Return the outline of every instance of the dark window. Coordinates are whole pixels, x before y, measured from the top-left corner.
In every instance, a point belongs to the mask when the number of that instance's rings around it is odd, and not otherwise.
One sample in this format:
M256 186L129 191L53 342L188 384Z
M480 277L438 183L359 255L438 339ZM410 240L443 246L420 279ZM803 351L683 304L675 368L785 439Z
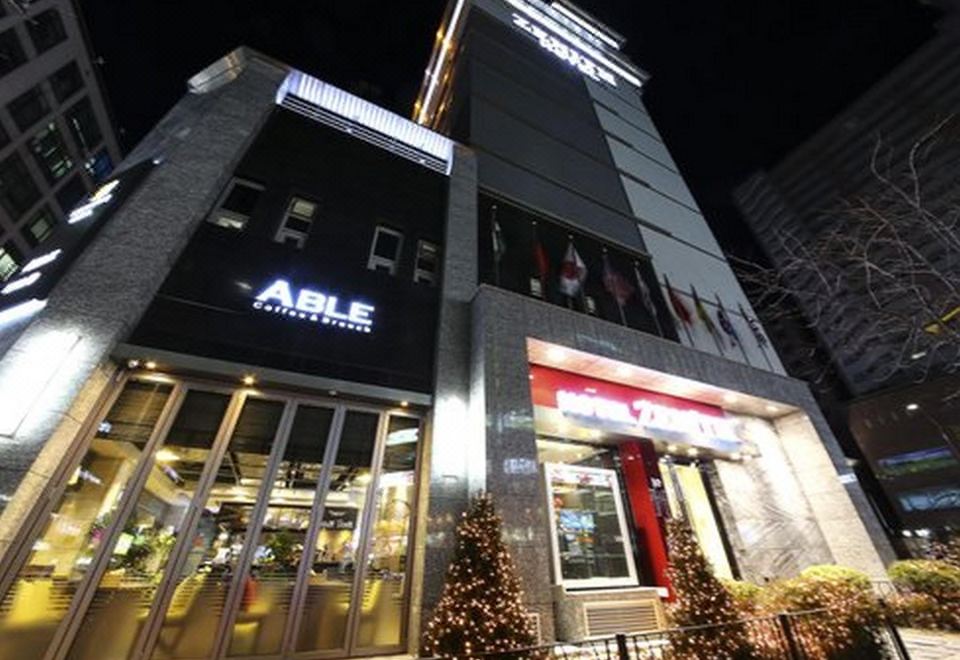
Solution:
M398 268L403 236L400 232L381 225L376 227L368 263L368 269L388 272L392 275L396 275Z
M56 99L61 102L70 97L84 86L84 82L79 68L76 62L70 62L70 63L56 71L49 79Z
M22 232L25 239L31 246L35 246L47 239L52 234L57 222L55 217L47 206L43 206L25 225Z
M78 173L65 183L55 195L63 211L67 213L75 207L86 195L87 191L81 176Z
M12 218L17 219L32 206L40 197L40 193L31 176L25 164L17 153L13 153L0 163L0 203Z
M38 54L43 53L66 39L66 33L60 16L56 9L48 9L27 20L26 23L28 31Z
M248 221L263 191L263 187L256 183L239 180L234 180L220 205L207 220L213 224L235 230L242 230Z
M12 28L0 33L0 76L7 74L26 62L26 57L15 30Z
M84 153L89 153L101 141L102 135L91 105L89 98L84 98L69 109L65 114L66 120L77 143Z
M19 249L14 245L12 241L9 241L0 248L0 281L6 281L17 269L22 260L22 255Z
M40 169L51 184L63 178L72 168L73 164L62 137L55 123L51 122L34 137L30 141L29 146Z
M316 202L300 197L292 197L289 203L287 213L276 234L275 241L281 243L295 246L302 249L306 241L317 210Z
M46 115L50 108L47 100L39 86L37 86L20 95L8 104L8 109L18 127L22 131L28 129Z
M84 166L96 184L101 183L109 176L113 169L112 159L105 148L99 151L91 158L84 163Z
M0 148L2 148L8 144L10 140L8 135L0 123Z
M418 243L414 274L414 282L424 282L432 285L436 283L439 257L439 249L435 244L421 239Z

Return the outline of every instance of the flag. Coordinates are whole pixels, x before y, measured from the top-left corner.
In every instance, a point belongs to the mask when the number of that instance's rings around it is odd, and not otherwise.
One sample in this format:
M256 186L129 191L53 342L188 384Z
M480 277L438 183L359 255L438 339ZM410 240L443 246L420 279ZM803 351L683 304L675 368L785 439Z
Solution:
M671 305L677 318L686 325L691 325L693 321L690 311L671 285L666 275L664 275L664 282L666 286Z
M728 316L721 300L718 294L715 294L716 300L718 305L717 316L718 323L725 333L730 337L732 342L735 346L740 344L740 339L737 332Z
M559 287L561 292L567 296L572 298L580 293L584 282L587 276L587 269L583 261L574 246L572 239L569 242L567 250L560 267Z
M549 274L549 260L546 252L539 238L537 230L537 223L532 221L533 239L533 256L534 266L542 289L546 290L546 284Z
M742 306L738 303L739 310L741 314L745 319L755 339L757 344L761 349L767 346L768 342L758 322L755 318L749 316L744 310Z
M716 326L713 322L705 307L699 297L695 287L691 286L692 295L697 316L704 325L715 342L718 348L722 353L723 343Z
M604 251L603 258L603 283L605 288L615 300L621 309L633 294L635 290L628 280L620 273L613 269L609 261L608 255Z
M646 311L652 316L656 325L659 336L663 336L663 329L660 323L659 315L656 307L654 303L650 289L640 273L636 260L634 263L634 274L638 289L640 293L641 302Z
M498 262L501 260L506 250L506 246L503 237L501 229L499 224L495 217L496 213L496 207L494 206L492 210L493 219L492 220L492 243L494 259Z

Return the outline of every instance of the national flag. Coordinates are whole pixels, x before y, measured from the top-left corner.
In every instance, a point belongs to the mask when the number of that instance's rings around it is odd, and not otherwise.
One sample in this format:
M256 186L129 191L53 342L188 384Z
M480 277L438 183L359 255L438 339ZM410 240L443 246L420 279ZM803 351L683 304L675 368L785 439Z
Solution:
M652 316L657 327L658 334L663 337L663 329L660 322L658 311L654 303L650 289L640 272L637 261L634 261L634 274L638 289L640 293L641 302L646 311Z
M621 309L633 294L635 290L628 280L620 273L613 269L611 265L607 254L604 251L603 258L603 283L605 288L615 300Z
M719 295L715 294L716 300L718 305L717 316L718 323L723 330L731 339L734 345L740 345L740 339L738 334L727 314Z
M713 322L703 303L699 297L695 287L691 286L691 290L695 309L698 317L704 325L717 345L718 349L722 351L723 343L716 326Z
M680 297L673 288L665 274L664 276L664 282L666 286L672 309L677 318L686 325L692 325L693 319L690 311Z
M587 268L576 249L571 238L569 242L567 250L560 267L559 288L562 293L571 298L579 294L586 279L587 275Z
M758 321L754 318L749 316L738 302L738 307L741 314L745 319L759 347L763 348L767 346L768 342L762 330Z
M493 219L492 220L492 243L494 259L498 262L501 260L506 251L506 247L501 228L495 217L496 213L496 207L494 206L492 210Z
M537 224L534 220L532 224L533 236L533 261L537 276L541 284L541 288L545 289L549 274L549 260L546 252L539 238L537 230Z

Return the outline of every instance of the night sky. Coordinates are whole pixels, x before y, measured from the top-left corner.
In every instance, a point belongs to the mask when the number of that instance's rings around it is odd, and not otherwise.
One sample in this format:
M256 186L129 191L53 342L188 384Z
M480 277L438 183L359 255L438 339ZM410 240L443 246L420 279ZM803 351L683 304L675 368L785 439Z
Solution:
M626 53L652 76L645 93L646 103L688 183L726 249L739 252L747 243L730 202L730 189L755 170L773 164L932 35L938 12L915 0L582 0L579 4L628 38ZM231 49L243 43L408 117L445 3L437 0L408 0L403 3L367 0L192 0L87 0L81 3L124 147L130 149L184 93L186 79Z

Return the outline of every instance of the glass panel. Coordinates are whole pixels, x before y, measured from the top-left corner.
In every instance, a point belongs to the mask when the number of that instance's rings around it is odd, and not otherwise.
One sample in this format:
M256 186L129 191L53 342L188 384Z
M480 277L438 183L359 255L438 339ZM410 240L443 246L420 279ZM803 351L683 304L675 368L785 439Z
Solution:
M67 657L73 660L123 659L128 657L150 609L172 549L185 521L200 478L230 399L229 395L209 392L189 391L162 448L156 451L148 479L111 552L108 568L98 585Z
M267 469L270 452L284 406L283 402L248 399L245 403L190 545L190 555L179 576L179 582L164 619L160 634L152 658L204 658L210 655L243 544L256 500Z
M614 470L554 464L546 464L546 468L554 519L554 526L562 580L566 582L593 581L600 583L613 580L629 582L631 577L625 522L618 506L619 491Z
M112 519L148 439L172 390L170 385L142 382L129 382L106 416L34 546L24 565L0 606L0 659L9 660L41 657L66 612L102 538L105 529Z
M65 29L59 14L56 9L48 9L25 21L27 28L38 54L43 53L66 39Z
M68 173L73 164L61 135L55 124L51 122L34 137L30 140L29 145L39 168L50 183L56 182Z
M283 456L272 484L268 509L257 542L251 571L244 583L243 594L233 629L228 652L229 656L274 654L279 652L308 526L333 415L333 409L300 405L297 410Z
M672 464L668 467L662 464L661 473L664 478L672 515L680 518L681 510L694 531L701 549L705 557L710 563L718 577L732 579L733 577L720 532L709 501L706 489L698 468L692 465Z
M415 507L415 474L420 423L418 419L393 416L389 421L384 458L375 498L376 510L372 528L356 642L358 648L396 646L402 643L402 629L405 616L405 595L406 571L411 521Z
M347 411L336 459L332 470L330 487L324 502L325 508L320 530L312 554L312 561L296 644L296 651L325 650L344 648L348 614L353 599L352 592L355 570L355 557L360 539L360 529L366 496L371 478L371 466L380 414L355 411Z
M61 103L83 87L83 78L76 62L71 62L50 76L50 81L55 97Z
M7 107L18 128L23 131L29 128L49 112L50 107L40 87L37 86L28 90L11 101Z
M89 153L103 138L89 98L84 98L66 111L65 116L68 125L78 145L85 154Z
M39 199L41 195L26 166L18 154L15 152L0 163L0 204L13 219L17 219L24 213Z

